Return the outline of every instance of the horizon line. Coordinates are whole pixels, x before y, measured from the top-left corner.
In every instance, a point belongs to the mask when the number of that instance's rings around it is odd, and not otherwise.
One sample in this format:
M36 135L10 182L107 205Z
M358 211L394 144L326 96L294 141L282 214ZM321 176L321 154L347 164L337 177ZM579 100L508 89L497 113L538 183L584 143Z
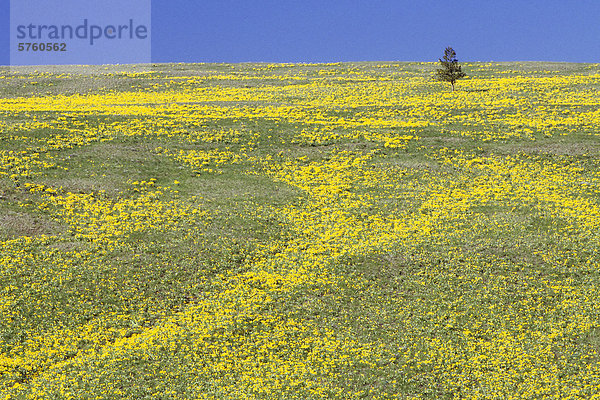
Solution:
M240 61L232 62L210 61L187 61L183 62L177 61L153 62L143 63L132 63L92 64L46 64L24 65L0 64L0 68L5 67L25 68L30 67L66 67L75 66L79 67L88 66L92 67L111 66L137 66L179 64L227 64L231 65L242 64L278 64L313 65L317 65L363 63L407 63L436 64L440 61L398 60L355 60L353 61L320 61L316 62L310 61ZM600 62L548 61L549 60L524 60L502 61L493 60L483 61L459 61L459 63L543 63L566 64L589 64L593 65L600 64Z

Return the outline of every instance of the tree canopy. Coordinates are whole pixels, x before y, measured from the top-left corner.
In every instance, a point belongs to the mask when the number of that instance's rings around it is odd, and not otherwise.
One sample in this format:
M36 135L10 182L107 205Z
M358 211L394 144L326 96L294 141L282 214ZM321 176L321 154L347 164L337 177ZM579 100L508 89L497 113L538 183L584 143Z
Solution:
M451 47L447 47L444 52L443 60L439 58L442 68L436 70L436 77L438 80L451 83L452 91L454 91L455 85L456 80L463 78L467 75L462 71L457 59L456 58L456 53Z

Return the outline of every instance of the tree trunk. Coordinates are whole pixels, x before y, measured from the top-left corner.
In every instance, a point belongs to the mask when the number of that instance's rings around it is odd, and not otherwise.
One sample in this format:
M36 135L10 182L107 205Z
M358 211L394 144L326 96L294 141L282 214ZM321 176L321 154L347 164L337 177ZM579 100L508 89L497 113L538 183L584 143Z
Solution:
M451 82L452 90L453 93L454 91L454 84L455 86L454 82Z

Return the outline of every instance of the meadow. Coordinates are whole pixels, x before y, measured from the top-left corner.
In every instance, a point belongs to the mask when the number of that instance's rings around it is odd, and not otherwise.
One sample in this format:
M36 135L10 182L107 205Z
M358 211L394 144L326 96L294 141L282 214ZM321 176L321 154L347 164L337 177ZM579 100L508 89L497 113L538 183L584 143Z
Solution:
M0 399L595 399L600 393L600 65L557 63L462 63L467 76L451 94L449 85L432 80L436 63L382 63L286 64L157 64L150 66L73 67L66 71L37 67L0 70Z

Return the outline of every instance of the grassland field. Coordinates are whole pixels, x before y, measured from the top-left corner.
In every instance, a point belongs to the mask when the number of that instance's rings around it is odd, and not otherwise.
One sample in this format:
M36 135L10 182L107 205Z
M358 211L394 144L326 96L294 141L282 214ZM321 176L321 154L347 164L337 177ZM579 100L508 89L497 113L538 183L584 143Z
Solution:
M451 94L449 84L433 81L435 63L362 63L316 64L163 64L128 66L20 67L0 71L0 399L600 399L600 64L540 63L462 63L467 76Z

